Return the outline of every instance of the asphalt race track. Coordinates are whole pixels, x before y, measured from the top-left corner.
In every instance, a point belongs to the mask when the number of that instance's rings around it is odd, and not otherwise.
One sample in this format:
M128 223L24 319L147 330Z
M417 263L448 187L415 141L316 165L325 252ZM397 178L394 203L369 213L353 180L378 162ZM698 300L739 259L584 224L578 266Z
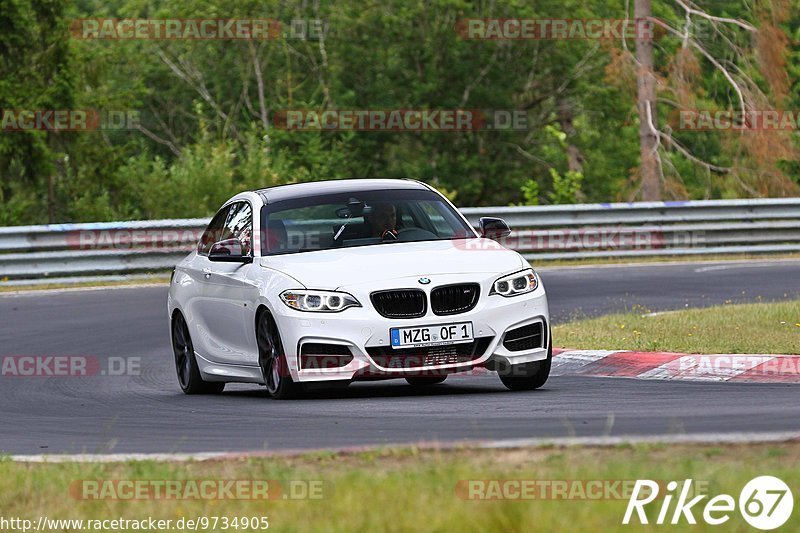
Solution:
M355 384L346 389L312 391L304 400L271 401L258 386L231 385L218 397L186 397L178 390L166 322L166 287L141 288L0 296L1 356L52 355L141 358L141 373L134 376L46 377L0 376L0 451L13 454L173 452L309 449L377 444L541 437L795 431L800 429L800 391L797 385L671 382L562 376L552 378L544 389L527 393L508 393L495 375L450 377L445 384L423 392L411 388L402 380ZM800 261L778 261L543 269L554 322L606 313L639 305L653 311L735 302L800 298Z

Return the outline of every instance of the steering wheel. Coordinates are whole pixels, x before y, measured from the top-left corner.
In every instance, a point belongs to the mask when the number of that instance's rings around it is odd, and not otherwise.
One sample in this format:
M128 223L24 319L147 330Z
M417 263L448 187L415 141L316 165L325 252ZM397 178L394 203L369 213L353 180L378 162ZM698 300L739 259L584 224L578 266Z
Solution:
M397 241L416 241L436 239L437 235L432 232L419 228L403 228L398 231L397 236Z
M385 230L381 235L381 240L384 241L396 241L398 238L398 232L394 230Z

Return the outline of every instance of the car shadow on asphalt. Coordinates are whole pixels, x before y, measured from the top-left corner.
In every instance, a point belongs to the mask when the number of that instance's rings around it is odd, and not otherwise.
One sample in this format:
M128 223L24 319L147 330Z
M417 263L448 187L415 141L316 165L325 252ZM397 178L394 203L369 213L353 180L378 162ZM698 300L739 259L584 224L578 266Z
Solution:
M352 383L348 386L338 385L333 386L317 385L308 388L297 398L291 401L345 399L398 398L433 397L441 397L475 395L485 396L502 394L517 396L527 394L545 394L552 391L552 387L546 386L535 391L513 392L506 389L498 379L496 385L489 381L479 384L466 385L459 382L451 383L445 383L424 387L416 387L400 381L394 382L369 381ZM226 390L221 396L249 398L270 398L264 387L243 390Z

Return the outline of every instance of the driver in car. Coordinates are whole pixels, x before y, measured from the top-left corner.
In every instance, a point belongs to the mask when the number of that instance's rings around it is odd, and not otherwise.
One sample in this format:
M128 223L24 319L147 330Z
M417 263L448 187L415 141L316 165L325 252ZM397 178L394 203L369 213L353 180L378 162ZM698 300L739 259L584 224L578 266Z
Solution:
M370 224L371 230L371 236L380 238L383 240L392 240L397 238L396 221L396 207L391 203L374 203L371 212L365 213L364 218Z

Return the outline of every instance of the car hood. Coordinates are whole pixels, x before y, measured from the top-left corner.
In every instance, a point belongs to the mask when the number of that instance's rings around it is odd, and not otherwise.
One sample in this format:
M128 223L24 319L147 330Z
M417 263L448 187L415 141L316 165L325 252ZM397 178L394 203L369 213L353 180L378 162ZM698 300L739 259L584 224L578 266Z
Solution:
M375 283L380 281L414 276L423 277L446 274L492 273L502 274L526 268L528 264L518 253L503 247L494 241L482 239L397 243L316 251L264 257L259 264L263 267L279 271L297 280L307 288L322 289L335 289L346 286Z

